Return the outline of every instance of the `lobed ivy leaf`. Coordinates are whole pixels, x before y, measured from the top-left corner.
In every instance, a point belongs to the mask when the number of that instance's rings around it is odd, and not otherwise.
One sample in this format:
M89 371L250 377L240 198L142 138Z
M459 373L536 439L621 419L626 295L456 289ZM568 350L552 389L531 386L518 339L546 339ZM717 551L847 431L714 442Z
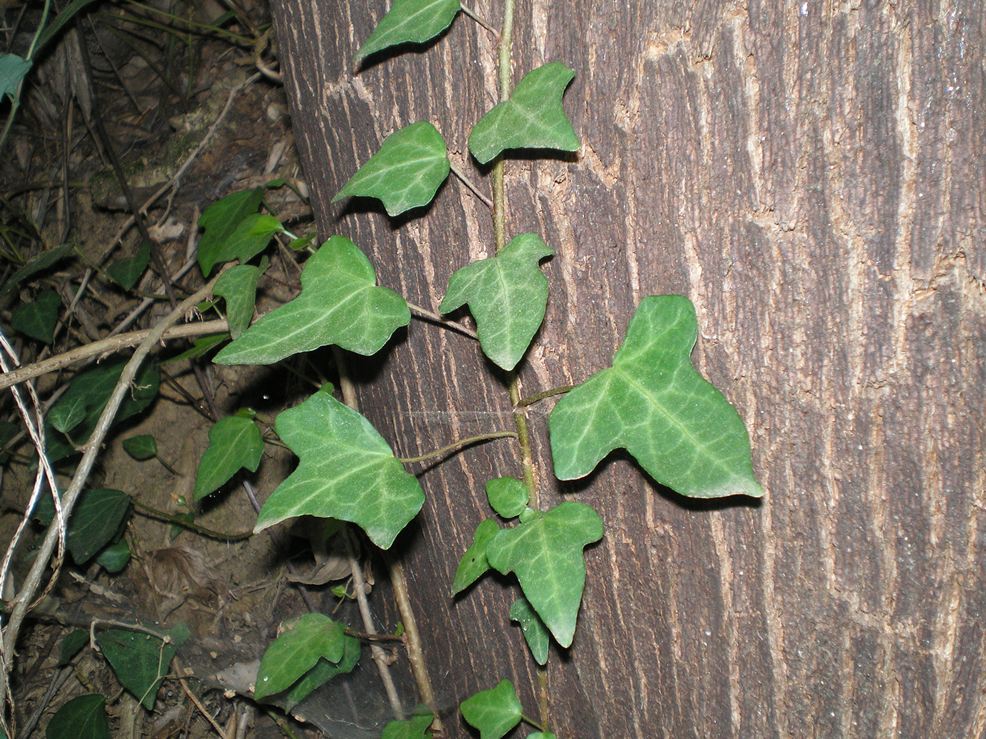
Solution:
M288 689L313 668L322 659L335 664L340 662L344 656L346 635L342 625L319 613L308 613L301 616L291 624L268 646L261 660L257 676L254 697L258 700Z
M130 437L122 441L123 448L129 456L138 461L145 461L153 458L157 456L157 447L155 438L149 434L143 434Z
M452 583L452 594L454 595L466 589L490 569L486 554L486 548L489 542L501 529L493 519L485 519L478 526L474 534L473 541L462 557L460 561Z
M15 98L20 84L32 66L32 62L17 55L8 53L0 55L0 102L7 95L12 102Z
M432 735L428 730L434 720L434 714L426 710L405 720L392 720L385 726L381 735L381 739L426 739Z
M388 214L392 217L411 209L429 204L450 172L445 141L436 128L428 121L420 121L394 132L384 140L379 150L356 172L336 195L332 203L351 196L373 197L381 200Z
M490 505L497 514L504 518L513 518L519 516L526 508L529 498L529 491L523 480L513 477L500 477L487 482L485 488Z
M398 534L417 514L424 502L424 494L416 478L406 472L386 442L363 416L334 399L330 387L317 392L298 406L283 412L276 419L276 431L285 444L300 457L300 465L271 495L263 505L255 528L256 532L290 518L306 515L344 520L360 525L375 545L383 549L389 548Z
M353 242L343 236L332 236L306 263L301 276L302 292L298 297L262 317L213 359L217 364L270 364L293 354L313 350L329 344L363 355L373 355L385 344L396 329L410 323L410 313L405 300L391 289L376 286L376 274L370 262Z
M526 598L559 644L569 648L573 639L585 581L585 568L582 551L585 546L601 539L603 535L603 522L589 505L573 502L564 502L545 512L538 512L527 521L513 528L501 530L487 545L487 557L491 566L504 574L515 573Z
M320 659L315 666L296 683L285 696L285 710L291 711L294 706L301 702L317 689L338 675L350 673L355 667L359 660L361 653L361 646L359 640L346 634L344 638L343 657L336 663Z
M390 10L379 22L357 53L354 60L357 65L366 57L393 46L408 43L424 43L434 38L450 26L461 6L459 0L395 0Z
M208 275L216 264L224 260L220 258L225 244L245 219L256 214L263 200L264 189L259 187L233 193L213 203L205 209L199 219L199 225L204 231L198 245L198 261L204 275Z
M536 234L526 233L515 237L494 257L475 262L456 271L450 278L448 289L439 309L443 313L449 313L467 303L477 323L477 331L482 349L488 358L503 369L510 371L515 367L527 350L544 317L548 294L548 282L539 268L539 261L555 254Z
M66 540L66 545L76 564L84 564L116 537L130 509L131 503L130 497L121 491L110 489L86 489L81 494L68 522ZM44 526L49 526L55 517L54 505L50 496L44 496L38 502L31 516Z
M525 598L521 597L512 604L509 613L510 619L519 623L523 635L531 653L537 664L543 666L547 663L549 643L549 632L529 602Z
M141 241L133 257L118 259L108 266L106 271L110 278L126 290L131 290L148 267L151 257L151 246L149 241Z
M466 722L480 731L481 739L499 739L504 736L520 723L522 716L522 707L510 680L503 679L495 687L475 694L460 704L460 710Z
M253 472L257 470L263 454L264 446L262 435L259 428L251 418L235 415L220 419L209 431L209 444L200 461L196 473L194 499L198 501L220 488L241 469L245 468Z
M58 294L53 290L47 289L40 292L33 301L18 306L11 312L11 325L19 332L44 343L51 344L54 338L54 329L58 319L58 315L62 302Z
M47 739L110 739L109 723L105 711L105 697L100 694L85 694L72 699L61 706L47 725L45 735Z
M222 274L214 286L213 291L214 295L225 299L227 318L230 336L234 339L238 338L247 328L254 314L257 283L261 274L261 269L252 265L241 264L233 267Z
M533 70L523 77L507 100L498 104L485 114L473 128L468 140L469 150L481 164L486 164L506 150L519 149L548 149L566 151L577 151L581 144L563 109L562 98L565 90L576 74L561 62L551 62Z
M555 475L564 481L589 474L602 459L616 448L625 448L655 481L685 496L707 498L741 494L759 497L763 492L753 473L749 440L742 418L719 391L696 372L688 358L698 336L694 306L686 297L670 295L645 298L630 321L625 342L614 357L612 367L596 373L557 403L548 420Z
M97 634L96 643L109 663L121 685L133 695L147 710L154 710L157 693L163 679L170 671L170 664L176 653L176 646L152 635L121 629L110 629Z

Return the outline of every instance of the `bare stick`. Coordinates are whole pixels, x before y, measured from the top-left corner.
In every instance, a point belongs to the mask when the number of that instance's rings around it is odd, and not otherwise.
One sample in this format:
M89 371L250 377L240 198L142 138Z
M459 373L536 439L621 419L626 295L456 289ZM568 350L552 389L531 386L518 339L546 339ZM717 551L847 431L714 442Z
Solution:
M155 344L160 341L166 330L177 322L199 302L209 296L218 276L183 301L156 326L138 346L125 366L88 442L84 445L84 452L71 483L62 499L64 515L69 517L94 465L104 440L123 401L127 395L141 365ZM16 596L7 626L3 631L4 654L13 655L20 629L54 551L59 537L58 527L50 527L25 579L22 590ZM0 679L0 706L5 704L7 689L6 682ZM12 662L4 658L2 668L6 676L12 668Z
M81 346L59 355L4 373L0 378L0 389L21 383L29 379L55 371L89 358L115 352L141 343L154 329L147 329L117 335ZM229 328L225 319L193 323L170 328L161 336L162 340L184 338L224 332Z

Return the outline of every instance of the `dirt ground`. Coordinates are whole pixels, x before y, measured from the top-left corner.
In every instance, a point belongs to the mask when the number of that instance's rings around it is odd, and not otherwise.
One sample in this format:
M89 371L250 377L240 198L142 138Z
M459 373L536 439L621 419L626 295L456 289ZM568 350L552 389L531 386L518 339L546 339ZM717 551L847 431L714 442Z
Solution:
M353 590L347 551L312 552L310 527L282 528L230 542L160 520L164 516L183 516L211 532L250 532L257 517L250 497L264 498L290 470L294 457L280 446L268 444L258 473L239 476L200 505L192 503L195 471L213 421L203 382L221 415L253 407L271 440L273 417L330 377L316 358L295 375L258 368L223 368L185 360L163 363L161 395L148 411L114 429L88 486L121 489L140 503L125 532L134 558L120 574L111 575L98 564L64 567L56 587L23 629L12 677L18 735L42 731L57 708L79 694L98 692L106 695L113 736L214 736L218 733L205 714L228 736L375 736L389 715L367 647L354 674L331 682L289 716L247 698L260 655L284 620L313 608L359 625L352 597L338 597L338 585ZM24 365L104 337L149 294L160 298L164 286L151 268L133 290L125 291L105 277L105 264L134 254L142 239L112 165L115 155L137 205L146 205L145 225L171 275L195 254L199 212L219 197L278 179L290 185L267 190L266 207L298 236L313 231L282 89L277 80L277 52L266 34L269 14L262 0L226 4L162 2L149 6L120 2L96 3L75 28L70 24L28 77L20 110L0 160L2 275L4 281L25 260L65 242L74 245L78 255L24 284L0 305L0 321ZM120 687L103 657L87 647L67 665L59 665L59 644L68 631L103 619L171 626L184 622L193 634L181 651L151 713ZM22 438L2 471L0 540L8 543L24 511L34 477L32 447ZM64 326L50 347L8 331L10 312L45 286L59 293ZM272 265L260 283L258 309L262 311L297 294L298 258L284 243L270 252ZM2 3L4 51L20 51L38 21L37 6ZM122 447L122 440L138 434L154 435L159 458L136 462ZM74 366L36 379L41 401L53 397L80 367ZM42 532L36 525L17 551L12 580L18 585ZM172 283L178 300L202 286L202 275L196 266ZM395 630L397 621L382 598L371 598L380 630ZM129 329L148 327L170 307L159 298ZM17 422L12 396L6 391L0 401L2 420ZM177 354L190 345L178 340L160 349L162 359ZM386 591L366 562L362 570L377 593ZM59 468L65 486L73 469L69 460ZM309 577L325 582L303 587L290 580ZM232 8L235 16L213 25Z

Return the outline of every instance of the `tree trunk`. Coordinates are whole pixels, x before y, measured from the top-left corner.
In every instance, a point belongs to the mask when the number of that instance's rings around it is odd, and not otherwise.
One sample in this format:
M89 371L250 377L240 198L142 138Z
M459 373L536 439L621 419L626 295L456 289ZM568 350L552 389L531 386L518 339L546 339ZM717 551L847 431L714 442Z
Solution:
M655 485L627 456L610 458L587 481L559 485L550 472L545 401L530 408L542 504L570 498L593 504L607 524L604 541L587 551L587 586L574 646L550 655L551 727L560 737L981 736L986 732L986 474L983 411L986 406L986 65L986 18L979 0L822 2L530 1L516 7L513 80L546 61L563 60L578 73L564 104L584 145L577 156L507 161L508 236L536 230L558 254L544 266L552 288L545 323L520 372L524 395L583 380L609 363L637 303L648 294L685 293L696 305L702 334L693 357L697 366L734 403L750 429L755 469L767 492L763 502L690 503ZM294 123L322 237L343 232L370 254L381 281L419 305L436 308L453 270L493 252L492 225L487 207L452 176L428 211L393 221L371 203L331 205L331 198L392 130L425 118L442 130L457 164L488 190L488 180L466 153L467 132L496 99L495 37L462 14L435 43L352 70L352 56L384 11L384 1L274 0L274 14ZM527 714L536 715L535 670L519 631L506 616L517 589L489 577L459 599L448 597L456 563L488 510L482 484L493 476L520 473L515 444L499 441L465 451L420 476L429 501L396 550L408 574L429 668L452 736L466 733L455 712L461 699L508 676L519 687ZM356 365L362 409L401 455L414 454L471 434L513 428L505 383L468 338L415 320L381 357ZM479 0L476 10L498 26L501 2Z

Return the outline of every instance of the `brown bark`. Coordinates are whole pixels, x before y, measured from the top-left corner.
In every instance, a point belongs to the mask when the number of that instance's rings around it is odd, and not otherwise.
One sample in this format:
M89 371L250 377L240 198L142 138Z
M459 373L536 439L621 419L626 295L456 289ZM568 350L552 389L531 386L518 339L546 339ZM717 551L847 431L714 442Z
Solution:
M507 162L508 232L538 231L558 254L546 267L552 290L546 322L520 373L525 394L582 380L609 362L636 304L647 294L684 293L696 304L702 332L695 363L735 404L750 428L755 468L768 493L763 503L691 504L656 487L625 456L611 460L586 482L559 486L551 477L545 423L551 400L530 409L543 502L565 495L591 503L607 522L605 540L587 552L588 583L574 647L551 655L552 727L560 737L697 736L982 736L986 729L986 567L986 435L982 415L986 402L986 70L986 14L978 0L831 3L772 0L690 3L532 0L516 8L514 79L547 60L563 60L578 72L565 103L584 146L578 157ZM493 250L488 210L452 177L427 213L394 221L363 203L343 210L329 200L388 133L415 120L431 119L446 136L458 165L489 187L465 152L469 128L495 101L495 39L463 15L435 44L374 63L354 76L350 59L384 9L384 3L275 0L274 9L288 95L322 236L344 232L370 254L384 283L419 305L437 307L452 270ZM516 450L509 441L470 449L421 476L429 500L418 522L400 541L433 679L456 736L455 705L468 694L510 676L532 714L534 671L518 630L506 620L512 593L491 577L458 600L447 597L456 562L487 510L481 486L491 476L520 473ZM401 454L413 454L470 434L511 427L506 388L469 339L416 321L380 360L359 365L363 410ZM481 14L498 23L499 1L476 3Z

